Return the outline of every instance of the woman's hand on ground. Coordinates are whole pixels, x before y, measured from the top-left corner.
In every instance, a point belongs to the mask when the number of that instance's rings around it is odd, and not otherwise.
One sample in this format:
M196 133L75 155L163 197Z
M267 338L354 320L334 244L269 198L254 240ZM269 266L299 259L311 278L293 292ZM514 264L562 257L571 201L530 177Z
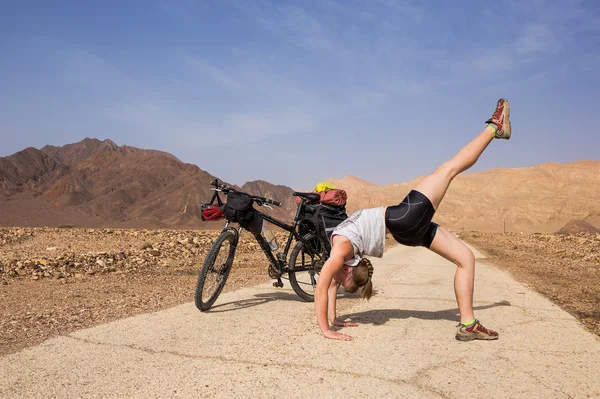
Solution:
M323 334L325 338L336 340L348 341L352 341L353 337L349 335L337 332L332 330L329 330L324 333Z
M355 327L359 325L355 323L350 321L345 321L338 318L337 318L333 321L332 325L339 327Z

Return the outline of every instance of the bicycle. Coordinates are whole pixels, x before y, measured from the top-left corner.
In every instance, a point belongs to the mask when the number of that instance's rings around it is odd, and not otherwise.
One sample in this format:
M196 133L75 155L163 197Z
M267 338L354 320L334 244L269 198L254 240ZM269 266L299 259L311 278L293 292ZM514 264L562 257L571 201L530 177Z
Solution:
M253 205L263 206L273 209L270 205L281 206L281 202L263 197L250 195L214 180L212 183L214 194L210 204L202 204L203 210L217 199L218 207L211 208L221 210L221 214L227 219L226 225L211 247L200 271L195 294L195 305L201 311L209 310L217 299L224 287L231 270L240 236L243 229L251 232L270 263L268 270L269 276L277 281L272 284L276 287L283 287L282 279L286 273L291 286L298 296L306 301L314 301L314 291L321 268L328 257L331 247L326 233L301 223L304 216L315 212L320 200L319 194L296 192L292 194L300 199L293 222L288 224L256 210ZM289 232L284 250L276 253L277 248L272 249L262 233L262 225L266 221ZM224 205L218 194L220 191L227 196L228 202ZM290 254L288 263L287 256L294 239L296 243ZM226 252L225 256L219 259L223 248ZM237 223L238 227L232 227L229 223Z

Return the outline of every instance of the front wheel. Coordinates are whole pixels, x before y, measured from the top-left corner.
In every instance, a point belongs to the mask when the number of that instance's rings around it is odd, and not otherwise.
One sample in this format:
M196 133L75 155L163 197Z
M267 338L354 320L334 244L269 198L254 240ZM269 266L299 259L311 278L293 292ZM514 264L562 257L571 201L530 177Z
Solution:
M221 233L211 247L205 260L199 275L195 295L195 305L199 310L204 311L209 310L220 294L228 278L234 258L236 245L235 244L235 232L228 230Z
M289 261L289 278L290 284L297 295L306 301L310 302L314 301L314 293L320 272L325 260L323 252L319 240L315 238L306 242L299 241L292 251Z

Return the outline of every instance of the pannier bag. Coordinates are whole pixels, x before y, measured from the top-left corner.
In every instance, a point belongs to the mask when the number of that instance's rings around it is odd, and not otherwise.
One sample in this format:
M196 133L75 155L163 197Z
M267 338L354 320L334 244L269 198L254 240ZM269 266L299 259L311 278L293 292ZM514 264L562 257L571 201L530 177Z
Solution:
M347 201L347 195L345 191L340 189L332 189L327 191L320 193L321 198L320 202L323 204L333 206L345 206Z
M327 183L323 182L317 185L313 191L314 192L319 194L321 198L320 203L332 206L345 206L347 201L347 194L345 190L341 189L337 189L333 186ZM296 204L299 205L302 197L296 197Z
M241 227L245 228L255 233L260 233L262 226L262 218L260 214L254 210L252 198L242 193L229 192L227 195L227 202L224 209L224 217L230 222L234 222L239 223Z
M322 204L317 205L308 205L315 209L315 213L311 214L307 213L301 222L299 231L302 236L311 230L314 230L318 233L325 232L329 239L334 229L343 221L348 218L345 206L333 206Z
M253 207L253 200L249 196L237 193L231 192L227 194L227 202L224 209L224 216L228 221L233 222L242 223L247 221L251 219L251 215Z
M315 231L319 234L325 233L329 239L333 231L341 222L348 218L345 207L347 200L347 193L342 189L338 189L334 186L326 182L322 182L317 185L313 191L320 194L320 203L316 205L306 205L315 211L313 213L307 212L300 224L299 232L302 236L310 231ZM300 201L300 197L296 197L297 205Z

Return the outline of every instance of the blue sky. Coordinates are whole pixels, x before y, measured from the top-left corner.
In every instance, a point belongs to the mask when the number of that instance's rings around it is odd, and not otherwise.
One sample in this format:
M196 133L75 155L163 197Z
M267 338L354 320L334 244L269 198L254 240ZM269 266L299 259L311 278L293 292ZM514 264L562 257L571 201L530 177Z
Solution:
M163 150L237 185L256 178L307 190L325 177L343 177L348 173L378 184L401 183L430 172L482 129L500 96L512 102L513 139L494 142L472 171L599 158L600 142L595 119L600 105L600 1L439 1L417 2L386 0L354 1L166 1L0 1L0 156L6 156L30 146L65 145L91 136L137 147Z

